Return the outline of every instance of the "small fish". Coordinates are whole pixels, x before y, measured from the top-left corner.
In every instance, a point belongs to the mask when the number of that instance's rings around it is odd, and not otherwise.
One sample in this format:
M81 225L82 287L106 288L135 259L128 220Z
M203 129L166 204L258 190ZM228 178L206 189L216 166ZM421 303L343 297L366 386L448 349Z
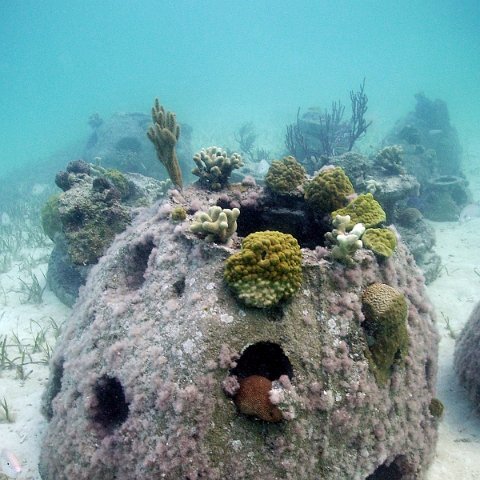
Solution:
M429 135L433 136L438 135L444 132L442 131L444 130L438 129L430 129L428 132Z
M1 466L2 471L7 477L12 478L17 478L18 473L21 473L22 469L20 462L13 452L7 449L2 449L0 454Z

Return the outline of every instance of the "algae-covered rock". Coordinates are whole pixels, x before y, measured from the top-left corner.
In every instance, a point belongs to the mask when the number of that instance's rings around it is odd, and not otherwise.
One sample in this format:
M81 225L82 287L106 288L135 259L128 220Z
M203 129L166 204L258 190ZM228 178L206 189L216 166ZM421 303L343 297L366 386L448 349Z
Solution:
M318 258L313 248L301 249L302 286L287 300L269 308L246 308L222 278L226 261L242 252L240 242L234 240L230 246L205 242L188 229L194 215L188 207L196 201L196 209L206 211L210 205L248 198L234 191L218 193L187 187L180 201L187 211L187 219L181 223L171 222L170 212L179 199L172 193L158 208L142 210L93 269L53 355L50 378L42 408L49 421L41 447L40 470L43 480L183 479L234 480L258 479L335 480L375 478L392 472L402 478L422 478L433 457L438 421L428 410L434 396L438 336L420 273L401 241L395 255L380 263L372 252L362 249L356 253L359 261L347 269L344 265ZM365 309L366 291L372 283L385 284L408 303L408 316L396 316L408 325L407 349L403 340L387 354L389 367L382 367L382 382L371 362L383 359L379 351L388 328L375 326L377 319ZM249 219L245 207L239 220L252 223L260 215L258 206ZM281 250L293 243L275 239L264 242ZM403 332L399 324L390 331ZM250 257L258 265L254 252ZM265 258L271 253L264 247Z
M480 412L480 303L478 303L473 310L469 318L456 341L455 350L455 367L461 383L465 388L467 393L476 409Z
M59 209L60 203L60 194L53 194L47 201L43 206L41 210L41 217L42 227L46 235L53 241L56 233L62 232L62 225L60 213Z
M75 299L80 285L84 283L86 275L85 268L94 265L110 245L116 235L125 230L132 217L132 209L141 206L149 205L165 194L168 184L137 174L125 174L113 169L105 169L79 160L68 163L66 170L58 173L55 181L64 191L51 197L42 208L42 224L45 232L55 243L54 252L49 261L47 280L50 287L64 303L71 306Z
M430 403L429 408L430 413L435 417L440 419L443 415L443 413L445 408L443 403L437 398L433 398Z

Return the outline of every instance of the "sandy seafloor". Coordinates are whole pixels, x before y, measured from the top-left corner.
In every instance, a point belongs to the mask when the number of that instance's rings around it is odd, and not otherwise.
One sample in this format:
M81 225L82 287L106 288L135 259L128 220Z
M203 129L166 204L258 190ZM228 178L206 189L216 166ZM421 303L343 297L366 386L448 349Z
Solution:
M427 476L427 480L480 480L480 417L466 397L464 391L457 381L453 366L454 340L451 336L461 330L474 306L480 299L480 217L467 222L433 223L437 236L436 252L442 257L444 267L441 276L428 287L429 295L436 309L438 326L441 337L439 352L439 366L437 395L445 405L445 414L440 426L436 456ZM40 479L37 468L37 464L41 439L46 423L40 413L41 396L48 377L48 367L41 363L46 357L46 343L40 352L32 354L32 364L26 366L23 373L27 377L24 381L17 378L19 372L12 370L0 371L0 401L6 400L12 411L14 423L0 421L0 449L6 448L14 452L23 464L23 471L17 478L32 480ZM13 345L12 334L17 334L22 345L33 345L35 336L42 328L46 335L46 342L53 347L55 339L52 317L58 325L67 319L70 311L50 291L46 290L41 305L22 303L24 295L19 292L22 274L22 259L15 261L10 271L0 275L0 340L7 334L12 358L18 356L19 349ZM49 247L32 251L22 251L22 257L26 258L30 255L43 260L34 270L41 283L45 282L41 272L46 272ZM466 169L474 199L480 201L480 172ZM480 166L480 156L472 159ZM447 319L450 323L450 330L446 325Z

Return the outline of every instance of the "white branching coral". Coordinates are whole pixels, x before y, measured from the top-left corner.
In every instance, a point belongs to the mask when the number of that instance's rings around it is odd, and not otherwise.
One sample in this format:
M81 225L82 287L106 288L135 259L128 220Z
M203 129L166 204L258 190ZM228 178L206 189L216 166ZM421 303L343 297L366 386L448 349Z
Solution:
M351 219L349 215L337 215L333 221L334 229L325 235L328 240L335 244L332 250L331 254L333 258L351 266L353 262L353 256L357 250L363 247L363 244L361 238L365 231L365 226L361 223L356 223L351 230L347 232L347 229Z
M202 150L194 155L193 159L197 166L191 172L200 178L199 183L205 188L212 190L219 190L227 185L230 176L233 170L243 166L243 162L241 156L237 153L233 153L229 156L227 152L221 148L213 146Z
M209 242L215 242L226 243L237 230L237 223L236 221L240 213L239 208L227 209L223 209L219 206L213 206L209 208L208 212L199 212L195 215L194 222L190 228L193 233L201 236L205 236L205 240Z

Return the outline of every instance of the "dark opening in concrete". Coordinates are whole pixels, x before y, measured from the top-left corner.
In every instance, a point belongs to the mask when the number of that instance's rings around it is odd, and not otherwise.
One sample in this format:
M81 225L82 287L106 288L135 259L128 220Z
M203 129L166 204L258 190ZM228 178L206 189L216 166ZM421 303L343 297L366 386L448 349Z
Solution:
M93 390L97 400L97 404L92 413L92 419L108 430L114 429L123 423L127 419L129 412L129 405L126 401L123 387L118 379L104 375L97 380Z
M283 375L287 375L290 379L293 378L293 368L288 358L278 344L271 342L261 341L246 348L240 357L235 368L230 371L230 375L235 375L239 378L245 378L253 375L257 375L265 377L272 381L276 380Z
M148 265L148 260L152 251L155 246L152 240L147 240L146 242L133 245L125 260L126 278L127 286L134 289L141 287L145 280L144 275Z
M185 276L183 276L180 278L175 282L174 282L173 286L176 294L180 297L183 295L185 288L185 280L186 280Z
M380 465L373 473L366 478L366 480L401 480L405 478L411 478L412 473L413 474L411 466L404 455L398 455L388 466L384 464Z

